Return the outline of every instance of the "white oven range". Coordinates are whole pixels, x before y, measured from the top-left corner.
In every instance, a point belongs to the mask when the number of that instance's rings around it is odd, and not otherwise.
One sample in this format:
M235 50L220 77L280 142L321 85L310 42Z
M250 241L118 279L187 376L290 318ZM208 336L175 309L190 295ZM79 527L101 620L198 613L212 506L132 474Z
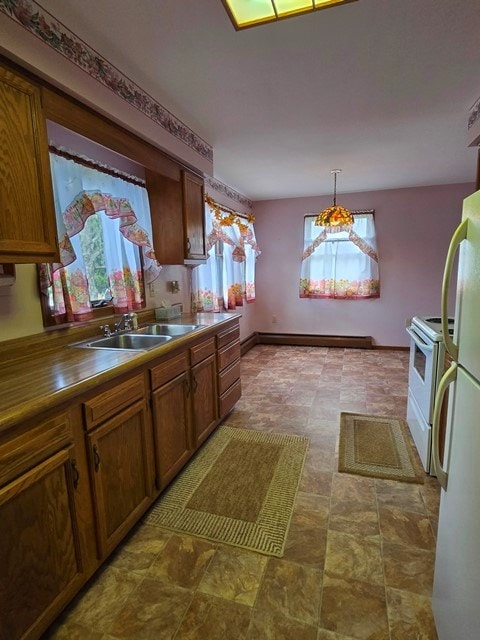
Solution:
M444 370L445 358L445 349L441 332L441 322L439 317L433 316L414 316L406 330L410 337L409 381L407 411L407 422L425 471L435 476L431 460L431 434L435 396L439 382ZM449 317L449 332L453 334L454 319Z

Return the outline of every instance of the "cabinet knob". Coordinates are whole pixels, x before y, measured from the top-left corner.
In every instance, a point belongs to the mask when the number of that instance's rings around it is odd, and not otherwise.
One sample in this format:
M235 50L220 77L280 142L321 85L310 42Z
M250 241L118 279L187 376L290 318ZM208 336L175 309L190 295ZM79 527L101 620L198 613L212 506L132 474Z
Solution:
M187 243L186 241L187 248L187 252L190 253L191 249L191 243L188 237L187 238Z

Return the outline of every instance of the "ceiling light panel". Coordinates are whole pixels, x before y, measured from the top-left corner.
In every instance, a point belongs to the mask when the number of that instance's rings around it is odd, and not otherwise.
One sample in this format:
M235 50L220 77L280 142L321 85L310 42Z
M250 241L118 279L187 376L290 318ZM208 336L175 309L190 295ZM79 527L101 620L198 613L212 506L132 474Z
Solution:
M290 17L301 14L315 11L336 5L344 4L358 1L356 0L222 0L222 1L235 28L238 30Z
M297 13L303 13L307 11L311 11L314 9L314 5L313 0L308 1L296 0L273 0L273 3L279 16L290 15Z

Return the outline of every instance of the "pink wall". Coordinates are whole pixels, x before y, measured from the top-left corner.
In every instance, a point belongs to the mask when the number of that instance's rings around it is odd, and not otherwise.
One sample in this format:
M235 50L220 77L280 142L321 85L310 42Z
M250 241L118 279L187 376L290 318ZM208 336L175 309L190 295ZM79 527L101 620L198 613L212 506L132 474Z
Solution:
M405 327L406 319L414 315L439 314L443 265L450 238L461 217L462 199L474 191L473 183L343 194L337 196L338 203L351 209L375 209L375 214L381 285L381 298L363 301L308 299L300 299L298 295L301 256L303 248L303 215L320 211L331 204L331 196L324 196L254 202L256 236L262 253L257 262L256 277L257 299L255 306L255 330L263 332L274 332L342 335L365 335L373 337L375 344L386 346L409 346Z

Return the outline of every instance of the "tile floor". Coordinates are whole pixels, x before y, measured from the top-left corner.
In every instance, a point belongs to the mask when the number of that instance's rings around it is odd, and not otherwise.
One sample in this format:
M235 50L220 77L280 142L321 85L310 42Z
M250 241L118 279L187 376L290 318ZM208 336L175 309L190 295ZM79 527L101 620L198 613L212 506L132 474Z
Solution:
M57 640L123 640L436 640L436 634L430 606L439 493L438 482L428 476L423 486L336 473L339 411L406 416L408 352L376 351L256 345L242 360L243 397L225 423L257 430L303 434L310 438L310 446L283 558L278 559L140 524L96 575L45 637Z

